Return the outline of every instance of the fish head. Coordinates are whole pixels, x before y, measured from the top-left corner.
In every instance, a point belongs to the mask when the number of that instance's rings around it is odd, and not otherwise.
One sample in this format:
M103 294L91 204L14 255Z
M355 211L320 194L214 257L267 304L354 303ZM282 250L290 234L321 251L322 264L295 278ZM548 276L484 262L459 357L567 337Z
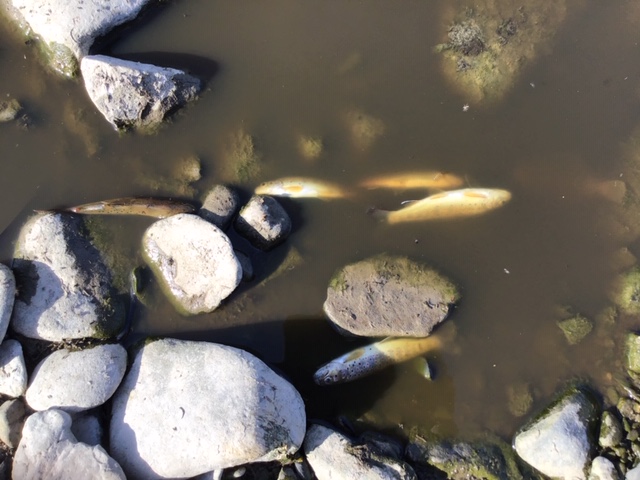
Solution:
M313 376L315 384L323 386L335 384L341 382L343 379L342 371L344 367L343 365L337 362L329 362L323 366L318 369Z

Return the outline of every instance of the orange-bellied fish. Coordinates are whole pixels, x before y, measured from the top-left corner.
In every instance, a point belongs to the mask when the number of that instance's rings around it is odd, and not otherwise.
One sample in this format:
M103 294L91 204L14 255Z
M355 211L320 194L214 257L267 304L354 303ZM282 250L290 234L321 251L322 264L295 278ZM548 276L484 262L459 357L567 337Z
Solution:
M411 203L401 209L393 211L374 209L370 212L375 216L382 218L390 224L394 224L406 222L454 218L478 215L500 207L510 200L511 192L502 189L469 188L442 192Z
M408 337L389 337L385 339L349 352L329 362L318 369L313 376L315 383L319 385L330 385L352 381L369 375L391 365L403 362L422 355L433 350L441 348L443 344L443 335L436 334L430 336L418 338Z
M434 189L447 189L460 187L464 182L463 178L453 174L436 171L417 171L398 174L393 174L377 176L365 179L358 184L362 187L369 189L385 188L390 189L417 189L421 188Z
M164 218L181 213L191 213L195 211L195 207L189 203L175 200L155 198L127 197L89 203L65 209L65 211L81 214L122 215L137 215L148 216L158 218Z
M344 198L350 196L349 192L339 185L330 182L301 177L287 177L262 183L253 191L258 194L297 198L310 198L329 199Z

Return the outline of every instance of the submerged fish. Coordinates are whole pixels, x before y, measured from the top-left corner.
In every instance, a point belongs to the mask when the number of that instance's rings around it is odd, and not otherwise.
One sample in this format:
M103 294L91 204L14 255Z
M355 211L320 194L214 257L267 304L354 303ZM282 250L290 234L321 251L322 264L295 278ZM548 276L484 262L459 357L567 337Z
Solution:
M383 188L394 189L415 189L424 188L443 189L456 188L460 186L464 183L464 179L456 175L437 171L424 171L420 172L411 172L400 174L385 175L373 177L364 180L359 183L361 187L369 189Z
M427 337L418 338L402 337L391 337L357 349L343 355L320 367L314 374L314 382L319 385L328 385L352 381L369 375L391 365L403 362L422 355L435 349L439 349L443 343L442 335L435 334Z
M350 195L344 188L336 184L325 181L302 177L287 177L263 183L254 189L257 194L297 198L314 198L327 199L344 198Z
M390 224L406 222L463 217L477 215L493 210L505 204L511 197L511 193L505 190L499 189L467 188L439 193L411 203L397 211L389 211L374 209L370 212L376 216L383 218Z
M182 213L191 213L195 211L195 206L185 202L167 199L150 198L126 197L85 204L65 209L67 211L82 214L123 215L136 215L149 216L159 218L163 218Z

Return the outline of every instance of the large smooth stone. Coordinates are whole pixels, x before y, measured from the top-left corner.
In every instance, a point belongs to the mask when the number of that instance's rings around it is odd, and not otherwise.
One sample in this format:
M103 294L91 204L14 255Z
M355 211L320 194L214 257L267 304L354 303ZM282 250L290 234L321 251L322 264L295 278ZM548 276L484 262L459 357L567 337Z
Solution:
M113 395L124 376L127 360L127 351L119 344L108 344L77 351L72 351L64 349L56 351L41 361L35 368L25 397L29 406L35 410L44 410L56 407L69 412L77 412L89 409L103 404Z
M100 253L88 239L82 218L78 215L62 213L35 214L22 228L15 247L13 266L19 293L14 305L11 325L14 330L29 338L59 342L70 339L91 338L111 338L121 331L125 321L126 311L122 300L112 286L112 274L103 261Z
M145 259L159 279L170 299L182 313L191 314L211 312L219 306L220 302L230 295L241 281L242 275L242 268L236 257L229 239L219 228L195 215L187 214L179 214L156 222L147 229L143 237L143 252Z
M433 269L404 257L385 255L379 255L344 267L333 276L327 290L327 297L323 307L326 314L338 329L356 335L376 337L391 336L412 336L421 337L428 336L436 325L443 321L448 314L450 308L460 297L458 290L452 282Z
M164 339L148 342L136 353L131 369L114 398L110 431L111 454L118 460L129 477L150 479L191 477L207 472L251 462L282 460L297 451L303 441L306 425L304 405L300 396L293 386L279 376L253 355L235 348L211 343Z

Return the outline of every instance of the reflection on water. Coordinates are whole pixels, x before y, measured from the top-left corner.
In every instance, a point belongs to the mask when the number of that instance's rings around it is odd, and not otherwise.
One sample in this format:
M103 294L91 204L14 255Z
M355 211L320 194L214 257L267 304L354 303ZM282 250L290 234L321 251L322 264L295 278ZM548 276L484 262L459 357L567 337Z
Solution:
M614 202L599 193L601 182L620 178L620 148L637 122L639 70L632 33L640 20L627 20L633 7L589 2L569 15L555 37L553 51L528 64L502 102L490 107L473 103L447 86L432 46L442 41L443 26L437 23L444 1L293 2L288 0L211 3L203 0L175 2L106 47L115 57L179 59L211 76L202 97L178 115L155 136L117 135L92 106L79 81L62 80L41 69L34 50L0 29L0 67L3 73L3 91L22 102L33 124L27 131L12 124L0 124L2 260L8 263L16 230L32 210L67 206L107 198L171 193L148 179L170 176L179 160L197 155L202 165L202 178L192 184L201 194L217 182L232 180L224 160L229 138L245 131L259 152L260 174L240 184L245 199L256 184L281 176L304 175L351 185L368 177L391 171L435 169L463 175L467 185L510 189L514 198L505 207L484 217L393 226L378 223L364 213L371 205L395 210L403 200L415 199L416 192L367 191L352 199L327 202L313 200L283 201L295 224L291 240L268 255L255 251L234 236L240 250L251 254L258 275L213 314L183 318L149 285L150 304L137 312L134 336L161 335L222 342L249 350L281 370L303 393L310 417L363 416L384 425L446 433L466 433L488 428L509 436L522 420L509 413L510 391L525 384L535 407L545 403L564 381L579 375L601 385L620 359L618 339L630 321L612 327L598 315L608 305L607 290L614 273L614 255L622 246L637 254L634 244L606 228ZM463 299L448 321L458 325L456 344L432 356L437 380L428 383L406 364L353 384L320 389L311 382L313 369L356 345L335 333L323 318L322 307L329 278L342 265L382 252L405 254L433 265L462 286ZM558 305L569 305L596 323L593 332L580 344L570 347L556 324ZM128 250L132 267L140 261L135 252L142 232L152 219L109 220ZM303 261L263 283L293 249ZM305 157L299 145L310 139L321 145L321 150Z

